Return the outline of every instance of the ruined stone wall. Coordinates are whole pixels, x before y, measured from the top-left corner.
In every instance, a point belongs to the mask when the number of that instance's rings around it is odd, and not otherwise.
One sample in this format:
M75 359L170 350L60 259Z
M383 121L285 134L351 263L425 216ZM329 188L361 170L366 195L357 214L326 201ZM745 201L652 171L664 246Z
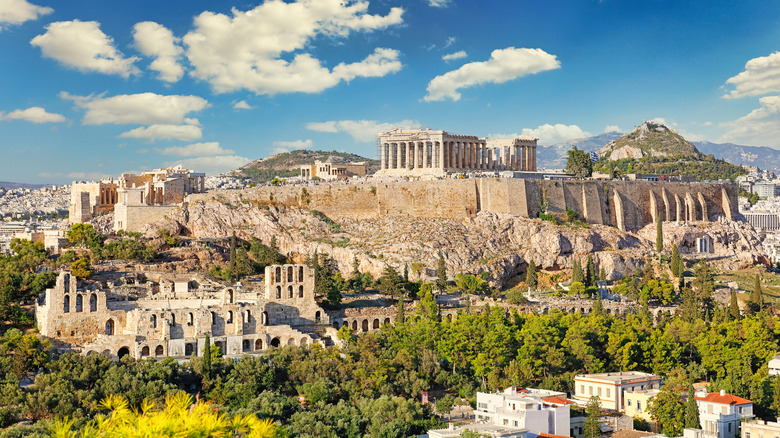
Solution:
M140 232L144 225L161 220L180 207L176 206L164 206L160 205L150 206L138 206L122 204L116 204L114 211L114 229L136 232Z

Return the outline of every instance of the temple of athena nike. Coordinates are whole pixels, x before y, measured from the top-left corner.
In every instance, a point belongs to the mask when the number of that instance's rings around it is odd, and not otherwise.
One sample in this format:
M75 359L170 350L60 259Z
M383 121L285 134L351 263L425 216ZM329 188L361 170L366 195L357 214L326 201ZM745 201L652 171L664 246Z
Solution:
M457 172L500 171L536 171L536 154L537 138L523 135L513 139L492 139L466 135L455 135L442 130L420 129L396 129L379 134L381 161L381 168L376 175L397 176L412 176L430 174L443 174Z

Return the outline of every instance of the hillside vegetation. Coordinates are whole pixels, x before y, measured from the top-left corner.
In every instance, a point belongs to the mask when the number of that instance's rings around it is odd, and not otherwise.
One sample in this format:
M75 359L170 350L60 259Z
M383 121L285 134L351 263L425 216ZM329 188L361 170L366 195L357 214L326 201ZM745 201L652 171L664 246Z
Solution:
M295 150L290 152L282 153L254 161L234 171L237 176L249 178L256 183L261 183L269 181L276 177L285 178L300 175L300 165L312 164L316 161L324 161L330 158L335 162L369 162L369 174L379 169L379 161L363 157L355 154L333 151L307 150Z

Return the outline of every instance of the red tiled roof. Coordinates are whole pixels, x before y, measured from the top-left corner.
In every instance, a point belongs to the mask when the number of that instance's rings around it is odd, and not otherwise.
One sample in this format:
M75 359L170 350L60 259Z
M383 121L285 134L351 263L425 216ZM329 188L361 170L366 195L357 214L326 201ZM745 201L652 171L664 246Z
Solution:
M554 397L550 397L542 399L544 402L557 404L564 405L571 404L575 404L575 402L555 396Z
M715 403L731 405L752 404L752 401L729 394L722 395L718 392L708 393L705 397L694 397L696 400Z
M570 438L568 437L557 435L546 433L540 433L539 432L538 437L545 438Z

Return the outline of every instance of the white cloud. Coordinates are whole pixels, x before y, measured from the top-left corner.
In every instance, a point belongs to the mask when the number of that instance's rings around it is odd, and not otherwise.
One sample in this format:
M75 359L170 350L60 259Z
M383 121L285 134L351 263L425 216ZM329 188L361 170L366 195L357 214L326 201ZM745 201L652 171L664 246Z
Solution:
M605 133L615 132L622 133L622 130L616 125L607 125L604 130L604 134Z
M442 59L447 62L454 60L465 58L467 57L467 53L465 51L461 50L462 51L459 51L442 56Z
M116 74L126 78L141 73L134 65L137 57L126 58L113 46L113 39L104 34L99 27L99 23L94 21L85 22L77 20L72 21L55 22L46 26L47 32L32 39L30 44L40 47L44 56L54 59L65 65L83 71L93 71L106 74Z
M272 151L273 154L277 154L282 153L289 152L293 150L304 149L311 149L313 146L313 141L309 139L304 140L284 141L276 141L272 144L276 146Z
M238 109L243 109L250 110L255 108L250 105L244 100L240 100L242 101L235 102L233 105L233 109L240 110Z
M319 92L356 77L372 77L383 76L400 70L402 66L398 59L399 53L391 49L378 48L362 61L350 64L340 63L330 70L310 54L303 51L316 36L347 37L351 32L380 30L402 22L403 8L392 8L386 16L367 14L368 1L346 2L342 0L301 0L287 3L281 0L270 0L246 12L233 9L231 16L205 11L194 19L195 28L183 37L187 56L193 69L191 76L208 82L216 92L221 93L244 89L260 94L272 94L290 92Z
M196 140L202 137L202 132L199 126L188 124L181 125L161 124L153 124L149 126L136 128L122 133L117 138L128 138L143 139L152 142L165 139L174 139L184 141L191 141Z
M780 148L780 96L768 96L758 99L761 107L738 119L721 125L730 129L718 140L724 142L731 142L741 144L756 146L767 146L776 148Z
M451 0L428 0L428 2L429 6L434 7L441 8L449 6L451 2Z
M415 128L421 126L419 122L410 120L405 120L394 123L383 123L373 120L340 120L342 121L310 122L305 126L309 130L322 132L335 133L343 132L349 134L357 142L370 142L374 140L378 133L390 130L396 128Z
M235 154L235 151L227 149L223 149L218 142L207 142L203 143L196 143L181 147L171 147L163 149L157 149L158 152L164 155L173 155L183 157L196 157Z
M495 138L515 138L520 135L526 135L538 138L540 145L547 145L580 138L590 137L593 134L582 130L578 125L550 124L545 124L533 129L529 128L524 128L520 134L515 133L511 134L491 134L490 137Z
M203 172L208 175L212 175L226 172L230 170L236 169L252 161L248 158L235 155L221 155L219 156L198 157L167 163L166 166L177 165L181 165L187 169L191 169L197 172Z
M184 68L178 63L184 51L178 44L181 40L175 37L171 31L165 27L157 23L148 21L138 23L134 26L134 30L133 34L136 46L140 52L147 56L156 58L150 65L151 69L159 72L158 79L168 82L177 82L184 75Z
M50 123L63 122L67 120L64 116L54 113L48 113L44 108L38 107L31 107L23 110L19 109L4 114L0 111L0 120L24 120L35 123Z
M750 60L746 63L744 71L726 81L726 85L733 85L735 88L722 96L727 99L749 96L753 96L776 92L780 91L780 51L767 56L755 58Z
M206 100L198 96L172 95L160 95L153 93L145 93L129 95L121 95L105 98L101 95L97 96L75 96L62 91L59 97L74 101L77 106L86 110L82 123L86 125L111 123L118 124L175 124L186 122L185 118L189 113L201 111L209 106Z
M705 121L703 124L703 126L711 126L714 124L710 121Z
M457 89L488 83L503 83L530 74L560 68L560 63L555 55L551 55L540 49L517 48L509 47L509 48L494 50L489 61L468 63L457 69L436 77L429 82L427 89L428 93L422 100L427 101L440 101L448 99L455 101L459 100L461 96Z
M656 117L649 120L648 121L656 124L660 124L670 128L677 125L676 123L671 121L667 122L666 118L660 117Z
M75 180L84 181L95 180L99 180L103 178L111 177L111 175L105 173L99 172L84 172L77 171L68 173L58 172L39 172L36 176L43 178L69 178Z
M24 0L4 0L0 2L0 25L18 25L31 20L35 20L41 16L52 13L53 9L49 7L43 7L32 4ZM0 30L4 29L0 26Z

